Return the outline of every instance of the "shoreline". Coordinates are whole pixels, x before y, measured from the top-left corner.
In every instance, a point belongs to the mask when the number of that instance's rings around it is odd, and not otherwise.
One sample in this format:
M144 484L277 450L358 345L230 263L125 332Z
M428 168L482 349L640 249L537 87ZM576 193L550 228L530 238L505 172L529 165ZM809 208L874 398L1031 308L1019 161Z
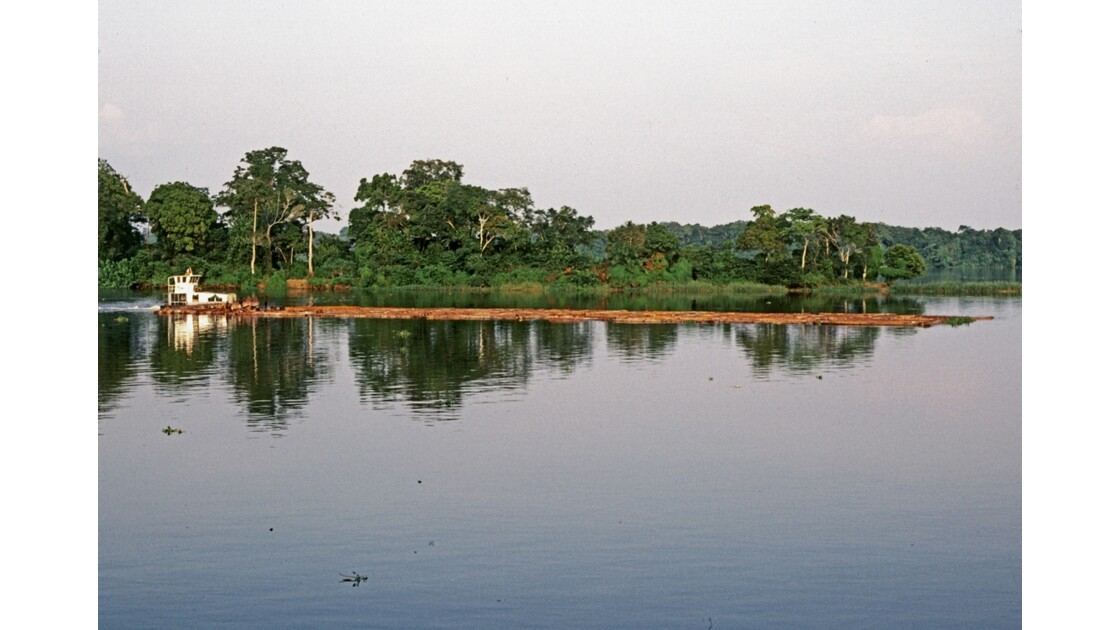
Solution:
M881 313L760 313L704 311L647 311L513 308L436 308L333 306L282 307L274 309L226 308L207 306L163 306L156 311L158 315L199 314L224 315L239 319L312 317L481 321L490 320L513 321L544 321L554 323L572 323L592 320L623 324L691 323L712 324L721 323L799 325L898 327L921 327L995 319L991 316L920 315Z

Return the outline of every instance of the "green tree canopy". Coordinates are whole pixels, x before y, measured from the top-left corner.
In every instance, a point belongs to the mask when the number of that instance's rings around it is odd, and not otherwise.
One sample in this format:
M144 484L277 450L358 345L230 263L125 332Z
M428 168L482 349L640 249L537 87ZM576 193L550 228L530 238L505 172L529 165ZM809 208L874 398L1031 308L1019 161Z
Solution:
M200 252L206 244L208 236L219 218L207 189L193 186L184 182L175 182L161 185L154 189L145 206L145 211L151 223L153 233L157 236L159 249L165 260L172 261L180 254Z
M399 181L395 175L384 173L360 180L354 201L363 204L352 209L348 217L349 237L356 240L363 238L367 230L377 222L392 219L399 219L390 222L396 227L401 227L404 218L399 208L402 191Z
M882 265L879 270L880 274L889 281L911 279L923 275L926 270L926 263L916 248L909 245L896 244L891 246L885 251Z
M258 249L265 248L266 264L271 267L274 256L284 258L282 250L277 248L274 242L274 234L287 224L302 230L303 225L308 225L308 274L312 274L313 245L314 240L310 225L313 220L333 216L333 195L311 181L308 172L299 161L288 159L286 148L272 147L248 152L236 168L233 177L215 197L216 204L229 209L229 222L237 243L250 249L250 272L255 274Z
M133 224L146 220L142 213L143 199L132 190L126 178L115 171L106 160L98 159L98 258L103 261L116 261L131 257L142 245L142 236Z
M806 266L808 253L810 246L823 239L827 231L826 220L811 209L805 208L793 208L782 214L787 226L785 232L790 239L800 243L802 249L800 267L803 273Z
M788 257L788 249L786 240L783 234L783 224L769 204L751 208L751 212L755 218L749 222L738 238L737 244L740 249L748 251L755 250L761 253L765 262Z

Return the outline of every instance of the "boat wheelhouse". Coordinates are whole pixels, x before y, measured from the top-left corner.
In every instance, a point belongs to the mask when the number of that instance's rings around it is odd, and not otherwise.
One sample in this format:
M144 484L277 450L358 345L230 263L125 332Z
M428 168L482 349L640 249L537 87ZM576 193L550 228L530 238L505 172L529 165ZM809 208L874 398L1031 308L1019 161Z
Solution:
M236 293L222 293L199 291L198 287L202 277L201 274L194 274L192 269L188 268L185 274L168 276L167 305L172 306L208 305L217 306L230 305L236 301Z

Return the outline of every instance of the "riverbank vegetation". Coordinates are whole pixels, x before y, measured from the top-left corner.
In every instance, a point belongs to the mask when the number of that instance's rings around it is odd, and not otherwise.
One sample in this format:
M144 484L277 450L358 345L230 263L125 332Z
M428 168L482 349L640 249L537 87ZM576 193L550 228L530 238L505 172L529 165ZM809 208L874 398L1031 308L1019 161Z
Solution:
M894 284L922 276L928 269L1000 262L1021 268L1021 230L973 230L963 225L956 235L937 228L900 228L863 222L852 216L825 217L806 207L779 212L768 205L754 206L745 220L712 228L674 223L626 223L611 230L594 230L595 220L570 207L539 209L526 188L490 190L464 181L464 166L448 160L416 160L399 174L375 174L358 182L347 221L337 234L313 229L315 221L339 219L334 195L313 182L310 173L282 147L247 152L221 190L215 193L182 181L158 185L146 201L133 191L126 177L102 159L98 165L98 283L105 288L155 287L188 267L205 276L207 285L279 291L294 283L309 288L457 287L481 290L606 292L623 290L768 293L788 291L881 291L890 286L910 292L1020 292L1018 282L992 287Z

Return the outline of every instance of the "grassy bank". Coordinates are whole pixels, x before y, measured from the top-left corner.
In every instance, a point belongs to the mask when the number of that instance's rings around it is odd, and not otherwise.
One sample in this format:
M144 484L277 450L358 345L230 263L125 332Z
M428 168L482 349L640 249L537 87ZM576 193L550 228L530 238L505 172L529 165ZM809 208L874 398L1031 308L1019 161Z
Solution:
M1001 281L999 282L939 282L920 284L897 284L891 287L891 293L901 295L1011 295L1022 296L1022 283Z

